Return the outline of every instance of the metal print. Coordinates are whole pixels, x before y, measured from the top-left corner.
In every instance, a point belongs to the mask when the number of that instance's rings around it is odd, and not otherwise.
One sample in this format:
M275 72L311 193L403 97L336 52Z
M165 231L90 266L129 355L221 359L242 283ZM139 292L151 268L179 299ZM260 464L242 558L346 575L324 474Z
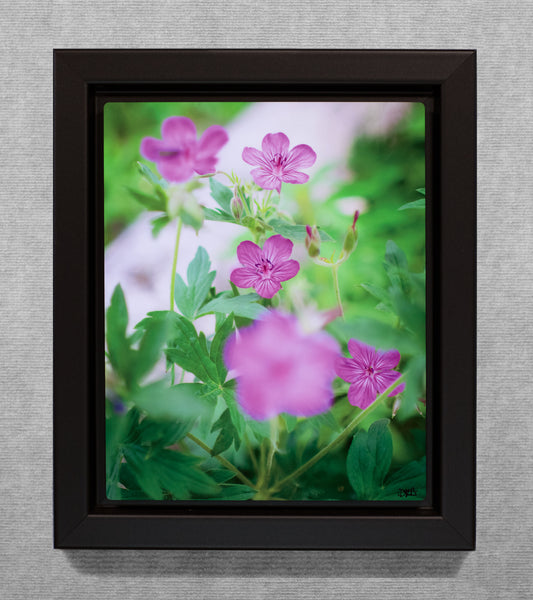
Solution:
M426 106L420 102L351 101L347 102L113 102L106 102L103 112L106 380L106 495L108 501L185 501L192 502L317 501L349 504L390 502L421 503L426 497Z

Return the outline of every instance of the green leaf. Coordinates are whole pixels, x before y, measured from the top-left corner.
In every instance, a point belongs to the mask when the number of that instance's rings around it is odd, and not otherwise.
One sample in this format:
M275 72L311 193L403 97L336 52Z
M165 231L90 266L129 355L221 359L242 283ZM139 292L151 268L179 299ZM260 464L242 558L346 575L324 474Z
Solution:
M167 198L166 189L169 187L165 180L157 177L147 166L140 162L137 162L137 166L140 173L143 178L149 183L153 186L154 190L159 198L165 203L165 209L166 207Z
M210 351L210 358L215 363L219 377L221 382L225 381L227 375L227 371L223 357L223 352L226 340L233 331L233 326L234 316L232 312L219 326L212 341Z
M418 355L409 360L405 368L406 387L401 397L401 405L395 418L399 421L404 421L412 417L417 414L416 408L419 399L425 397L426 355Z
M390 467L392 458L392 437L388 427L389 419L382 419L373 423L367 433L363 430L358 431L354 437L348 453L346 466L348 478L358 500L376 500L380 495L385 477Z
M390 307L392 303L390 293L386 290L378 286L371 284L361 284L362 288L373 296L386 306Z
M227 292L203 305L196 316L202 316L206 314L218 312L225 314L233 313L236 317L244 317L252 319L256 319L267 312L267 309L257 302L260 300L259 294L253 293L237 296L230 296L231 292Z
M426 194L426 189L424 188L417 188L416 191L425 196Z
M426 495L426 459L425 457L417 461L413 461L404 466L387 479L386 484L379 497L380 500L396 500L400 499L411 500L423 500Z
M166 209L166 201L159 196L152 196L138 191L131 188L127 187L128 192L141 204L150 211L159 211L164 212Z
M148 325L140 342L139 349L133 354L132 367L135 381L139 381L150 372L161 357L162 348L168 338L169 328L169 323L165 321L160 321L154 320Z
M403 294L409 294L411 284L408 269L407 259L404 252L391 240L388 240L386 246L384 268L394 288L400 289Z
M306 225L292 225L280 219L271 219L268 223L276 233L296 242L304 242L307 236ZM333 238L323 230L319 228L319 234L322 242L326 242L333 241Z
M401 206L398 210L415 209L425 209L426 205L425 198L421 198L414 201L409 202Z
M204 217L206 220L223 222L236 223L237 222L232 215L224 211L217 209L214 210L204 207Z
M124 448L124 454L131 471L142 490L152 499L160 500L165 498L167 491L176 499L187 499L194 495L206 496L217 493L219 489L214 480L197 467L201 460L195 457L185 455L175 451L164 449L151 453L147 448L136 445L129 445Z
M226 403L231 417L232 422L239 435L242 436L245 430L246 423L243 415L236 401L234 390L226 386L222 391L222 396ZM240 438L236 447L237 449L240 444Z
M221 493L221 497L225 500L248 500L254 497L257 493L257 491L244 484L226 484L221 486L222 490Z
M215 456L230 448L233 443L237 451L241 443L240 442L239 434L233 423L233 420L228 407L222 413L218 419L213 425L210 432L221 430L216 440L212 450L212 455Z
M172 344L173 348L166 349L165 354L169 359L187 371L192 373L205 383L211 382L220 383L216 366L211 360L199 341L198 335L192 323L184 317L170 311L168 314L172 322L172 329L173 339ZM151 315L155 313L148 313Z
M187 271L187 286L179 274L175 275L175 301L178 308L183 315L192 321L195 318L209 291L216 275L216 271L209 271L211 265L208 254L203 247L199 247L194 258L189 265Z
M109 358L115 372L126 379L129 372L131 356L130 344L126 336L126 331L128 323L128 312L123 292L121 286L117 285L114 290L111 299L110 305L106 313L106 319L107 329L106 338Z
M211 194L212 198L217 202L224 212L230 214L231 212L231 200L233 196L233 191L229 188L225 186L213 178L210 178L209 182L210 186Z
M171 221L167 215L163 215L154 219L151 221L152 229L152 235L155 239L159 235L160 231Z
M138 408L148 414L152 419L161 420L177 420L190 422L213 411L214 404L203 398L207 386L196 383L183 383L169 387L166 381L157 381L138 390L130 398Z

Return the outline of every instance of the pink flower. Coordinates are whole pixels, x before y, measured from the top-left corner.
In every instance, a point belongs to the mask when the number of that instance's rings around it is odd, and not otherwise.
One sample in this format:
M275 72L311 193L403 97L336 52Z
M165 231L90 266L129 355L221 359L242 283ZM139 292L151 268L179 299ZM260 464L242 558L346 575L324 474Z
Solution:
M266 240L262 249L257 245L250 241L241 242L236 250L239 261L243 266L232 271L229 279L237 286L243 288L253 287L259 295L265 298L272 298L282 287L280 282L293 278L299 271L299 263L295 260L289 260L293 247L293 243L280 235L274 235Z
M402 374L393 370L400 362L400 353L395 349L383 352L354 339L350 339L348 343L348 349L353 358L339 357L336 362L335 369L338 376L352 384L349 388L348 397L350 404L365 409L375 401L377 396L387 390ZM404 382L387 394L392 397L402 392L405 388Z
M191 178L195 172L199 174L207 174L215 171L215 166L218 160L216 154L228 140L227 131L222 127L217 125L209 126L197 142L196 126L189 118L176 116L167 118L161 125L162 140L151 137L146 137L141 141L140 152L145 159L156 163L159 172L163 178L170 182L184 182Z
M323 331L305 334L294 316L271 310L262 319L232 335L226 344L224 351L224 361L229 370L235 370L237 383L237 401L244 412L256 420L268 419L283 412L296 416L312 416L328 411L333 401L332 382L335 377L334 364L339 352L338 343Z
M262 152L254 148L245 147L242 154L243 161L258 168L252 170L251 174L256 184L264 189L270 190L275 189L280 194L282 182L300 184L308 182L309 176L298 169L312 166L316 160L316 154L309 145L300 144L289 150L289 139L284 133L269 133L262 140Z

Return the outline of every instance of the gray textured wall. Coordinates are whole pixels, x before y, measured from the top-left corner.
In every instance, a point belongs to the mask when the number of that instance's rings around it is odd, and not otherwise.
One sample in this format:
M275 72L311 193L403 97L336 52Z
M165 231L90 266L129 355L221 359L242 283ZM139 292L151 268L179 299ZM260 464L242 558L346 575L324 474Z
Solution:
M2 508L0 512L3 596L10 599L117 598L325 598L442 599L530 598L533 514L531 508L532 406L528 373L531 367L533 211L532 143L533 45L530 39L533 5L530 0L507 3L465 0L311 1L192 0L88 2L60 0L39 3L17 0L2 4L0 19L0 137L1 205L0 232L1 286L0 301L1 417L3 428L1 447ZM52 48L206 47L393 48L474 48L478 49L479 87L479 283L478 549L475 553L249 552L63 552L52 547L52 54Z

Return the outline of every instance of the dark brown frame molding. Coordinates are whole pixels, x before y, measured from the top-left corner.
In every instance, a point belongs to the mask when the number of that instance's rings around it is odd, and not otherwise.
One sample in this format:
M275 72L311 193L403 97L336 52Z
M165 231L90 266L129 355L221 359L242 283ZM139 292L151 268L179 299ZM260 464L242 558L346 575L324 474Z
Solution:
M471 50L435 51L195 50L55 50L54 55L54 486L55 548L350 549L473 550L475 546L475 401L476 367L475 345L476 153L476 53ZM427 152L428 171L427 192L430 207L427 218L428 260L428 379L432 403L429 440L431 501L428 506L347 506L257 502L252 509L239 503L217 503L209 507L183 503L106 504L99 499L104 434L102 373L103 357L103 271L101 147L101 108L106 100L158 100L186 97L207 99L412 99L426 103L432 143Z

